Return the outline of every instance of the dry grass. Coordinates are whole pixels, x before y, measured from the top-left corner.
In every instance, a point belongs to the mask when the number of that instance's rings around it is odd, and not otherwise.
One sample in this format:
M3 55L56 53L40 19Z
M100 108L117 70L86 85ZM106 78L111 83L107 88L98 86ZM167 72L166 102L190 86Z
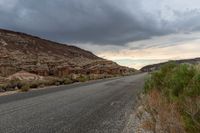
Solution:
M152 131L155 132L155 125L156 123L151 120L147 120L143 122L141 126L141 128L142 128L148 131Z
M154 131L157 133L162 133L160 132L167 133L183 133L185 132L183 127L184 127L183 121L182 121L180 113L179 113L177 108L178 106L176 102L173 102L169 103L167 99L162 96L157 90L153 90L148 94L147 101L148 109L152 116L153 116L154 124ZM145 123L145 125L150 125L151 129L152 127L152 121Z

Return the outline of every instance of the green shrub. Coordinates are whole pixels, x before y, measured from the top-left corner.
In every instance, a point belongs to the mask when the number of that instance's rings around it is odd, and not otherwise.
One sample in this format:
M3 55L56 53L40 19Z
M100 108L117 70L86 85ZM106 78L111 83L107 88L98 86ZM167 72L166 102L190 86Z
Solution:
M177 65L175 63L171 62L170 63L163 66L162 66L160 70L152 73L151 74L147 80L146 79L145 86L145 92L151 91L150 90L155 88L161 91L166 84L169 84L165 82L169 82L168 80L170 79L168 78L171 74L172 72L173 74L173 70Z
M190 96L200 96L200 73L196 73L191 80L190 84L186 87L185 86L184 91L185 95Z
M88 76L80 75L76 80L79 82L85 82L89 80L89 77Z
M73 81L72 80L68 78L64 78L63 81L64 86L65 85L73 83Z
M46 82L44 81L33 81L29 83L30 88L36 88L44 86Z
M25 92L29 91L30 87L28 84L24 84L21 88L20 90L23 92Z
M6 85L2 84L0 86L0 90L5 91L6 91Z
M171 99L177 98L181 96L186 94L189 95L199 95L200 88L200 73L197 73L197 71L194 66L188 65L187 64L175 65L172 63L173 64L168 64L162 67L161 68L160 70L153 73L150 76L145 83L145 92L147 92L151 90L152 89L157 89L163 93Z
M67 78L60 78L62 79L57 79L55 83L58 85L65 85L73 83L73 81L71 79Z
M49 86L56 85L60 85L60 83L59 79L55 78L56 79L49 79L43 82L43 86Z
M35 83L30 83L30 88L38 88L39 86L39 84L38 84L34 82Z

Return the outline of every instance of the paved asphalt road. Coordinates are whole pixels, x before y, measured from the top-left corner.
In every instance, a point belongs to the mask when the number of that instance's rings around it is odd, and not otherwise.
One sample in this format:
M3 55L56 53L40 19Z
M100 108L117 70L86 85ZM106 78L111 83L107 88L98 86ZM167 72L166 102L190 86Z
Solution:
M31 91L27 93L19 93L7 96L0 97L0 133L121 133L123 130L131 112L135 105L138 93L141 92L144 81L145 74L138 74L138 75L119 78L96 81L92 81L87 83L83 83L51 88L47 89Z

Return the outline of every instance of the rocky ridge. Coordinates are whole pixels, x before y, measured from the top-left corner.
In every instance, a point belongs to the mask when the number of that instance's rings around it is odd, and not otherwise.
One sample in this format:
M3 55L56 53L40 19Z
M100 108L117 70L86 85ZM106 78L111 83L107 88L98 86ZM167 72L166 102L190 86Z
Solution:
M173 62L179 64L188 63L186 64L191 64L195 65L196 64L200 64L200 58L195 58L193 59L176 60L173 60L166 62L156 64L148 65L140 69L140 71L145 72L150 72L156 70L157 70L162 66L170 62Z
M71 46L54 42L30 35L25 34L23 33L0 29L0 77L7 77L21 71L24 71L42 76L50 76L63 77L72 74L84 74L88 75L93 74L118 75L122 75L130 73L135 70L126 67L120 66L114 62L100 58L96 56L92 53L74 46Z

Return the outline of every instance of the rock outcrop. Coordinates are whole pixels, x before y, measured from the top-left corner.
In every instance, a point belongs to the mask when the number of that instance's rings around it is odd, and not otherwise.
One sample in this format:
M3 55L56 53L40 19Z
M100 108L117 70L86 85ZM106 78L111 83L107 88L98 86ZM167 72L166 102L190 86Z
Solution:
M58 43L33 36L22 33L16 32L0 29L0 77L7 77L21 71L25 71L31 73L43 76L54 76L61 77L72 74L109 74L113 75L122 74L127 74L135 70L129 68L120 66L114 62L103 59L96 56L92 53L88 51L81 49L77 47Z

